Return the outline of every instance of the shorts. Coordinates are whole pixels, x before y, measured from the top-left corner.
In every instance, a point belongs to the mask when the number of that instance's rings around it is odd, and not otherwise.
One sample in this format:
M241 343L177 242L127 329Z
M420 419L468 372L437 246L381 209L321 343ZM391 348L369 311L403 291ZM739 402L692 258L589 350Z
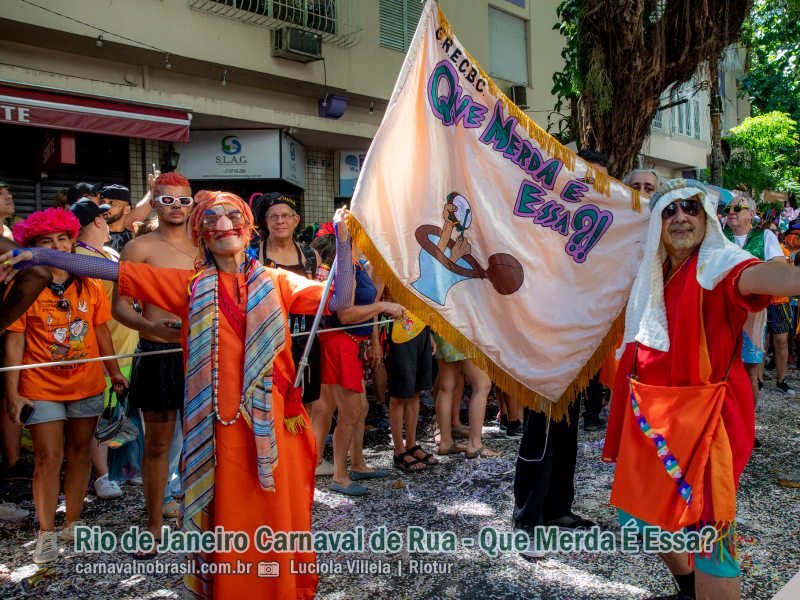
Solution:
M459 362L471 358L461 353L457 349L438 334L434 334L434 340L437 347L436 354L436 358L443 360L448 363Z
M321 358L320 343L318 339L315 339L311 347L308 358L308 368L304 374L303 383L303 403L309 403L318 400L320 396L321 386ZM292 339L292 355L296 368L299 368L299 363L309 336L301 336Z
M130 406L145 412L161 412L163 421L167 418L166 413L170 411L180 411L184 406L184 368L182 351L167 354L135 357L132 368L131 383L129 392ZM140 339L137 348L137 352L146 352L170 349L181 349L181 344L156 342Z
M774 334L781 334L790 332L792 329L792 318L791 307L787 302L780 304L771 304L767 306L767 333Z
M359 341L370 339L366 336L354 336L341 332L331 332L320 335L322 365L321 374L321 383L329 385L340 385L349 390L357 392L364 392L364 370L359 355Z
M757 349L755 345L746 332L742 331L742 362L745 364L758 364L764 361L764 351Z
M395 343L390 341L388 354L385 362L387 371L389 397L402 399L411 398L422 390L432 389L432 365L433 359L429 328L425 327L419 334L412 339L403 343Z
M725 545L715 540L712 551L709 555L703 554L693 554L695 566L697 570L712 576L724 578L734 578L740 576L740 571L737 559L732 556ZM643 528L649 524L618 508L619 515L618 515L620 526L624 526L632 519L636 522L635 525L641 534L643 532Z
M87 398L70 401L55 401L33 400L34 412L25 426L29 427L33 425L78 418L97 418L102 414L104 407L104 395L101 393Z

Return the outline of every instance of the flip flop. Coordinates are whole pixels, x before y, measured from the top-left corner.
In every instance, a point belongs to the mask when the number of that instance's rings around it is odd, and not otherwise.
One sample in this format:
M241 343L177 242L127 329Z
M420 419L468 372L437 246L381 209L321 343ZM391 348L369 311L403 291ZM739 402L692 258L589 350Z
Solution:
M150 560L157 557L159 553L156 549L161 543L161 539L155 539L155 547L151 551L143 553L136 552L128 553L134 560L141 561L145 561Z
M441 456L445 456L455 454L460 454L466 452L466 447L455 442L453 442L450 447L444 450L437 450L437 454Z
M487 450L483 445L475 451L475 452L471 453L467 451L465 453L466 458L471 460L479 458L497 458L500 456L491 456L487 454L484 454L484 451Z
M330 489L334 492L345 495L358 497L366 495L368 492L368 488L353 481L349 486L344 486L334 481L331 485Z
M350 476L353 481L357 481L375 479L387 477L390 475L389 471L385 469L378 468L371 472L367 472L351 471Z

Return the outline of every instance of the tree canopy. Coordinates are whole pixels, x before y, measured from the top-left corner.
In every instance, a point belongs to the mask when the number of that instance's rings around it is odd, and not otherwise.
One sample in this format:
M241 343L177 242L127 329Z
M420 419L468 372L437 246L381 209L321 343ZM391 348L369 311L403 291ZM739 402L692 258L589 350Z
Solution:
M724 187L731 189L744 187L755 197L759 197L762 191L769 189L794 193L800 192L798 157L800 157L800 138L796 122L786 113L775 111L745 119L740 125L730 130L727 140L732 148L731 158L724 170Z
M739 40L742 24L750 8L751 0L620 0L613 2L602 0L562 0L557 11L561 21L555 26L567 39L562 55L566 63L565 70L554 75L553 93L558 99L556 114L569 109L569 114L550 122L561 141L576 140L582 146L602 151L610 158L609 172L618 178L632 168L643 143L647 138L663 92L672 85L689 81L701 65L710 60L716 61L727 46Z
M750 95L754 114L781 111L789 114L796 121L800 121L800 0L755 0L752 10L743 28L743 42L748 46L748 74L743 83L743 90Z

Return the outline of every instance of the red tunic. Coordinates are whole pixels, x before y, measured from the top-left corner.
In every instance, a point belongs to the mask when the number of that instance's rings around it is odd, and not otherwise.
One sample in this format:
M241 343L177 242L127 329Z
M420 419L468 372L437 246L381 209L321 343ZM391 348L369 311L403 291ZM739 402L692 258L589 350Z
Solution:
M770 303L770 296L743 296L738 289L738 279L744 269L760 262L754 259L737 265L713 290L703 290L703 317L711 367L711 382L722 381L732 357L733 361L727 381L724 404L721 415L731 443L735 486L749 459L755 438L755 420L752 387L741 360L742 330L749 312L758 312ZM637 376L642 383L661 386L691 386L706 383L700 380L700 326L699 311L695 311L699 285L696 278L697 256L696 252L665 286L664 294L670 343L670 351L666 353L640 345L637 360ZM602 457L607 463L617 460L624 423L634 418L629 395L628 376L632 371L634 344L629 342L620 361L612 399L609 423Z

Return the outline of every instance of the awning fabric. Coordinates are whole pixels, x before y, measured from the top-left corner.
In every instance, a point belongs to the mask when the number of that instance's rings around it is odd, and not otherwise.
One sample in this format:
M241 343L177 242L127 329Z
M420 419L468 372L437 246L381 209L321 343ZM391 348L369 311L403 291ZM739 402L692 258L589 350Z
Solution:
M75 131L91 132L101 134L188 143L191 114L184 111L74 96L35 89L0 86L0 123Z

